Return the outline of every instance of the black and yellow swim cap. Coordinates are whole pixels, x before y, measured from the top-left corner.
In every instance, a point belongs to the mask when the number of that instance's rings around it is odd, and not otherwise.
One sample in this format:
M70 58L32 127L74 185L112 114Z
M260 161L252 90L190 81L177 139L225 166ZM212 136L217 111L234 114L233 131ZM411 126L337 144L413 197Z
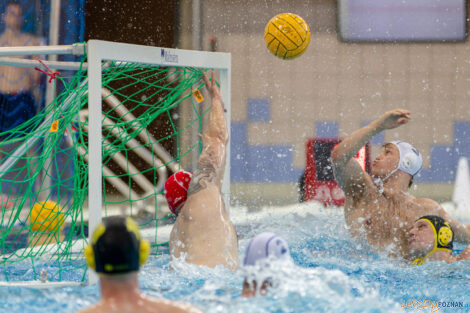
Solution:
M417 220L424 220L428 221L431 225L434 231L435 237L435 242L434 249L439 249L448 250L452 251L453 247L453 232L448 222L444 221L444 219L438 216L432 215L424 216Z
M96 227L92 237L92 242L86 248L84 252L89 267L93 269L98 273L106 274L110 275L115 274L121 274L136 271L145 263L150 251L150 247L149 243L141 238L137 224L130 218L119 216L114 216L106 219Z
M436 251L440 250L447 251L452 251L453 247L453 232L451 227L449 223L445 221L441 217L432 215L424 216L415 221L423 220L429 223L434 233L434 245L432 250L423 257L415 259L413 262L414 265L421 265L425 263L427 257Z

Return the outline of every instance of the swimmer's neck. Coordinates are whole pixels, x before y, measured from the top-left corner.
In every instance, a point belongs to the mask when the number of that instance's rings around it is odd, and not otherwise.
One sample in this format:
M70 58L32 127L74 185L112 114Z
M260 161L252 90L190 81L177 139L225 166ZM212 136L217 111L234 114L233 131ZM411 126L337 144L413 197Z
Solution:
M374 181L376 181L376 184L381 181L382 185L383 186L377 186L379 189L383 187L383 192L381 192L385 195L392 195L401 192L407 193L409 189L409 177L407 177L401 173L397 172L393 174L389 177L388 178L376 177L378 178L373 177Z
M100 287L102 299L104 302L123 303L129 303L129 301L134 301L140 299L142 296L138 283L138 277L136 272L134 273L115 276L100 276Z

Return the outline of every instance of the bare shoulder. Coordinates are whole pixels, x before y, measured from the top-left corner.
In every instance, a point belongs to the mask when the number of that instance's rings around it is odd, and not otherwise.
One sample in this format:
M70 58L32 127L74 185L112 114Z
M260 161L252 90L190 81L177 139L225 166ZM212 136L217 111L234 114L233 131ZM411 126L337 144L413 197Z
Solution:
M415 198L413 202L416 204L416 213L421 216L419 216L415 217L418 218L425 215L436 215L442 217L446 214L446 213L439 203L434 200L427 198Z
M148 301L152 303L153 308L159 312L184 313L202 313L202 311L197 308L189 303L177 302L165 299L148 299L150 300Z
M90 307L84 309L77 312L75 313L99 313L104 312L100 305L97 304Z
M414 202L419 205L425 209L435 211L443 210L440 204L434 200L427 198L415 198Z

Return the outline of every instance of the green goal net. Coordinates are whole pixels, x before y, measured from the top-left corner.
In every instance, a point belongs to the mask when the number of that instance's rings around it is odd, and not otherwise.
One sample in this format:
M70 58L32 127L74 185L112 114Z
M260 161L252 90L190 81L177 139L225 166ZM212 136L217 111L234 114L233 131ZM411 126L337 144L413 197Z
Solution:
M57 76L55 82L59 92L55 99L32 118L10 129L0 131L0 247L2 255L0 269L4 282L21 281L85 281L87 269L82 253L88 239L88 141L90 137L88 119L88 81L85 55L81 57L81 65L78 70L65 72ZM167 235L159 235L158 228L168 224L167 219L171 216L163 200L163 182L173 171L183 167L200 147L199 140L189 140L201 127L202 119L209 109L202 109L196 91L202 87L202 70L196 68L160 66L126 62L104 62L102 69L102 152L103 216L122 214L133 216L151 239L154 253L167 241Z

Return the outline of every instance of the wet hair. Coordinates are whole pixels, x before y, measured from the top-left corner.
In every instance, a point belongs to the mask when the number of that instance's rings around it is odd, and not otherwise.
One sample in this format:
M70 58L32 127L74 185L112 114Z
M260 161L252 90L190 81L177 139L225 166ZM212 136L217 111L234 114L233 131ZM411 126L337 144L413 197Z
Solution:
M413 184L413 176L411 176L411 178L409 182L408 188L412 188L411 187Z

